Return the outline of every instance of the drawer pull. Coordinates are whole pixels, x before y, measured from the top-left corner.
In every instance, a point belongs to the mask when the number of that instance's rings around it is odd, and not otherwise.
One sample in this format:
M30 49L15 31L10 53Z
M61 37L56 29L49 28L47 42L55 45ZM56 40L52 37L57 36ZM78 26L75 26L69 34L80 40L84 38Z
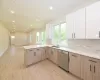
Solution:
M91 70L91 63L90 65L90 72Z
M36 56L36 52L34 52L34 56Z
M94 74L95 72L95 65L94 67Z

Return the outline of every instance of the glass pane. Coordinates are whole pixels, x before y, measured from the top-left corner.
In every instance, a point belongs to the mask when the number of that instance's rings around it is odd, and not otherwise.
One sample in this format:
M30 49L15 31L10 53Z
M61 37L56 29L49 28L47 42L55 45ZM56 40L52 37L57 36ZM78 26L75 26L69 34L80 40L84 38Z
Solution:
M60 28L60 26L58 25L54 27L54 41L57 45L59 41Z
M66 44L66 23L62 23L64 24L61 24L61 29L60 40L60 44Z
M37 36L39 36L39 32L37 32Z
M36 34L36 41L39 42L39 35L40 35L38 31Z
M42 36L42 44L45 44L46 41L45 36L45 32L41 32Z

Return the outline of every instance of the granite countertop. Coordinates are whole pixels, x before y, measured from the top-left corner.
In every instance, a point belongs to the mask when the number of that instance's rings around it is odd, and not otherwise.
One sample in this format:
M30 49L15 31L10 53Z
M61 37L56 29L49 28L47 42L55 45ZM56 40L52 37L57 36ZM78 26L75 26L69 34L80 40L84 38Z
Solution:
M82 47L76 48L67 47L63 47L55 48L57 47L52 47L54 45L31 45L29 46L24 46L24 49L39 48L42 47L50 47L60 50L71 52L77 54L90 57L98 59L100 59L100 52L98 51L94 51L91 49L87 49Z

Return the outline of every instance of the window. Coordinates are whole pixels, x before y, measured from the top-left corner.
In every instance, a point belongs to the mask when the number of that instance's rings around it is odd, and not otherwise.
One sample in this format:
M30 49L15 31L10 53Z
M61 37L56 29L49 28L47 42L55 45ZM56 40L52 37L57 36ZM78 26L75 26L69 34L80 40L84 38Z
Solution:
M30 33L30 40L29 38L31 44L32 40L32 33Z
M56 26L54 26L54 32L53 43L56 44L59 42L59 36L60 26L58 25Z
M36 43L39 43L40 41L40 33L38 31L36 34Z
M42 44L45 44L46 40L45 36L45 32L41 32L41 38Z
M37 32L36 35L36 43L41 44L45 44L46 40L45 36L45 32Z
M53 30L54 29L53 33L54 31L53 36L53 44L58 45L66 46L67 42L66 39L67 41L66 36L66 23L62 23L62 24L54 26Z
M60 31L61 29L60 38L60 44L65 45L67 43L66 38L66 23L62 23L64 24L61 24L61 28Z

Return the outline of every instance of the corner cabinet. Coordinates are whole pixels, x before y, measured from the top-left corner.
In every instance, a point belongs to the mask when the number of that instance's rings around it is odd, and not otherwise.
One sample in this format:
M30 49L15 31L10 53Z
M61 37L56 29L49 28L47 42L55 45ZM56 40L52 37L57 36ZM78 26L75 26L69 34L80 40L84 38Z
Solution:
M79 10L68 15L66 17L67 28L68 30L67 29L68 34L67 32L67 38L70 39L85 39L85 8L81 9L79 9Z
M84 67L84 80L100 80L100 60L88 57L84 57L84 64L85 62Z

